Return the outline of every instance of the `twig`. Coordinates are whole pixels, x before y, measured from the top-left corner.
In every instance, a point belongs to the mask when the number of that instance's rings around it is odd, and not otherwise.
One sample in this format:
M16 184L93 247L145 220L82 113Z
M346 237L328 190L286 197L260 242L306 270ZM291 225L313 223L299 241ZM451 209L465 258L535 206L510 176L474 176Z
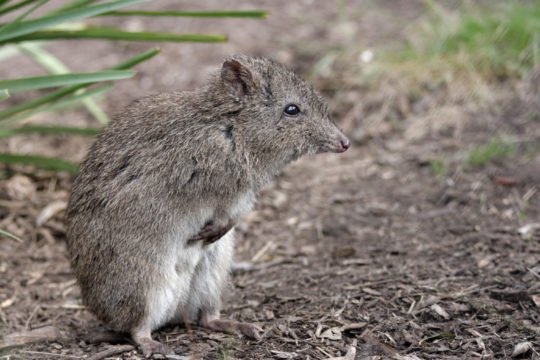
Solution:
M410 220L416 221L421 220L425 220L437 217L439 217L455 213L456 211L455 209L447 208L443 208L441 209L437 209L413 216L408 217L407 219Z
M533 269L529 268L526 269L533 275L539 279L540 279L540 275L536 273Z
M356 351L357 341L358 340L354 339L347 352L346 355L337 357L332 357L325 360L354 360L356 357Z
M87 359L89 360L99 360L115 355L130 351L135 349L136 348L132 345L118 345L120 346L115 346L111 347L92 356Z
M40 355L44 355L56 357L63 357L76 359L80 359L80 356L69 355L63 354L51 353L47 352L31 351L21 351L21 353L31 354ZM34 359L37 359L39 357L34 357Z
M23 201L14 201L4 200L0 200L0 207L11 208L11 209L20 208L27 206L27 204Z
M124 334L116 332L108 331L100 331L96 332L93 332L87 335L85 339L87 343L93 344L97 344L105 342L114 343L127 342L128 340Z
M40 305L36 305L32 312L31 313L29 317L25 323L25 329L28 330L30 329L30 323L32 319L40 308Z
M472 306L475 310L480 311L484 311L495 317L500 319L518 328L526 331L531 334L536 336L540 335L540 332L536 329L528 326L522 322L504 314L499 313L493 306L477 301L470 299L466 296L462 296L462 300Z
M200 351L198 344L195 340L192 328L191 323L183 306L181 304L178 309L180 310L184 323L185 326L187 330L188 337L191 341L190 342L190 347L193 354L194 358L197 358L197 355Z
M29 331L24 331L10 334L5 336L3 341L0 345L0 350L12 347L28 344L46 341L53 341L57 339L60 335L58 329L53 326L48 326Z
M321 347L316 345L315 348L324 354L326 355L324 356L332 357L332 355L327 352L322 348Z
M252 257L251 262L256 262L263 258L266 253L274 246L274 242L273 241L269 241Z

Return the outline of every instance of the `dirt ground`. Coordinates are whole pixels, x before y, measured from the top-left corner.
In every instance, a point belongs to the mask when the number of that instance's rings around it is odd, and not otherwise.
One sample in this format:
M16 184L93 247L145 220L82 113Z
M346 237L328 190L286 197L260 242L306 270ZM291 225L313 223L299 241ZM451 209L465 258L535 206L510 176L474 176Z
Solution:
M102 103L109 114L144 94L199 86L227 55L239 52L276 58L305 75L328 97L333 115L355 141L346 154L319 155L294 162L261 194L256 208L237 226L237 267L224 297L223 317L256 323L264 329L264 339L258 342L197 328L169 327L155 333L155 338L193 359L540 359L540 112L535 77L503 86L501 101L493 108L475 108L453 103L452 122L445 118L449 112L435 112L431 115L446 126L418 122L422 99L406 99L397 122L364 122L387 110L379 85L343 89L339 80L350 76L351 67L334 67L330 73L310 72L330 48L341 46L375 50L392 41L399 41L424 11L420 1L244 1L221 2L214 0L198 4L186 1L154 1L151 8L214 9L268 9L272 12L265 20L208 20L194 19L154 20L102 19L103 23L121 22L128 29L148 28L182 32L225 32L230 38L227 44L163 44L160 56L138 67L137 77L117 83ZM125 350L106 358L142 359L136 349L118 347L130 344L127 339L105 343L96 336L105 327L81 306L80 294L65 256L63 213L72 179L69 175L4 167L0 185L0 227L21 236L23 243L0 237L0 336L52 325L54 340L0 351L0 359L85 359L110 349ZM80 41L52 44L49 48L74 70L92 70L111 65L152 45L102 44ZM75 137L25 137L1 140L2 151L32 152L81 161L91 140ZM484 143L495 136L511 136L516 151L483 167L463 166L464 154L475 145ZM95 121L81 109L37 116L34 122L96 126ZM39 69L23 59L11 59L0 68L0 78L39 73ZM438 177L431 161L435 158L446 158L446 171Z

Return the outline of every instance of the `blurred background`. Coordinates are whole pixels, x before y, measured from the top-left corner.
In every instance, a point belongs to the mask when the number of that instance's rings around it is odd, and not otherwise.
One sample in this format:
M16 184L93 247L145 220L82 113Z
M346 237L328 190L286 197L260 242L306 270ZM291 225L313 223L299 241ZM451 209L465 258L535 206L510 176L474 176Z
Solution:
M108 347L86 341L80 330L101 326L80 307L78 292L64 254L62 218L77 163L82 159L99 129L134 99L159 92L201 87L227 56L237 53L269 57L288 66L312 83L327 98L332 116L354 143L344 155L327 154L300 160L288 168L262 195L257 208L238 226L238 260L260 265L235 277L224 308L227 316L260 323L269 331L267 341L256 349L248 343L228 337L196 341L200 353L218 358L329 358L352 353L402 358L462 358L472 353L485 358L513 355L523 358L538 356L540 289L540 221L540 3L536 1L427 0L169 1L64 1L0 0L0 145L0 229L7 234L0 239L0 334L52 324L62 331L78 328L71 340L55 345L31 344L21 350L78 356ZM180 329L174 344L190 353L193 349ZM74 75L40 79L34 77L69 73ZM67 87L47 89L52 83ZM482 337L495 332L498 338ZM163 339L171 331L158 334Z

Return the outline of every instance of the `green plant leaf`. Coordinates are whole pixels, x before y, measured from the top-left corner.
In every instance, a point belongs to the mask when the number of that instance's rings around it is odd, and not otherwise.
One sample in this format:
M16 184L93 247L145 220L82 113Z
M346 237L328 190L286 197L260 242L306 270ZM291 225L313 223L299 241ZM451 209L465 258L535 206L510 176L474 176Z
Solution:
M33 126L27 125L21 127L10 129L0 129L0 137L7 137L15 135L24 135L31 134L35 133L43 135L48 135L65 134L87 136L93 136L98 135L102 128L85 128L81 127L59 126Z
M56 171L65 171L74 174L77 172L77 164L60 159L56 158L46 157L35 155L24 155L4 153L0 153L0 162L9 165L31 165L42 169Z
M23 240L15 235L7 231L0 229L0 234L13 239L19 242L23 242Z
M110 120L109 116L105 113L95 100L91 98L88 98L81 100L83 105L86 109L100 124L104 125L109 124ZM78 93L80 90L76 92Z
M0 61L2 61L10 58L16 56L20 56L21 52L19 48L17 48L17 45L6 45L2 47L0 47ZM34 42L28 41L29 42L24 42L25 46L40 47L50 43L51 42L43 41L38 41Z
M148 41L155 42L159 41L174 42L222 42L227 40L226 35L216 34L180 34L164 32L130 32L112 28L94 27L90 27L85 29L76 31L62 30L55 30L37 31L31 34L11 39L10 41L45 40L54 39L76 39L83 38L104 39L115 40L138 41Z
M7 45L0 48L0 61L19 55L20 55L20 52L15 46L11 45Z
M122 70L130 68L157 55L160 51L159 49L151 49L136 55L131 58L130 58L125 61L120 63L115 66L112 67L108 70Z
M129 78L133 76L135 72L131 70L112 71L106 71L91 73L75 73L43 76L0 81L0 88L7 88L12 93L60 86L80 84Z
M0 101L2 101L8 99L10 96L8 89L0 89Z
M27 16L38 8L45 4L48 0L40 0L39 2L30 9L26 11L20 15L14 20L7 23L0 27L0 37L4 34L17 27L21 22Z
M32 33L51 26L96 15L106 12L148 0L120 0L111 2L87 7L80 8L46 16L39 18L21 22L17 27L0 35L0 43L6 42L6 40Z
M54 56L50 53L40 47L38 42L33 43L31 42L24 42L24 43L13 45L18 48L19 52L21 52L29 57L45 69L52 74L66 74L71 72L70 69Z
M487 143L478 145L472 148L467 155L464 165L470 165L478 167L482 167L492 161L514 155L517 149L516 145L514 143L510 143L497 138L492 138Z
M427 8L427 19L420 22L421 26L410 38L407 47L399 60L401 64L419 65L418 67L423 73L427 73L426 68L458 74L463 73L469 77L490 82L522 77L537 65L535 54L540 46L540 2L485 2L463 1L459 7L452 9L443 5L441 1L423 0Z
M48 14L53 14L63 12L70 10L75 9L79 7L85 6L100 0L75 0L65 5L55 9Z
M2 126L7 131L12 130L7 128L7 127L21 120L29 117L33 115L41 112L57 110L64 108L73 104L80 101L83 101L110 89L113 85L104 85L93 89L84 91L82 88L78 91L83 91L82 93L67 97L55 102L45 104L45 105L37 107L22 113L3 122L0 128L1 130Z
M210 17L214 18L219 17L236 17L243 18L247 17L252 18L264 18L268 15L269 11L262 10L234 11L155 11L133 10L131 11L113 11L101 14L98 16L141 16L164 17Z
M49 93L38 98L12 107L0 112L0 120L5 119L11 116L61 98L76 91L92 84L91 82L86 84L82 84L65 87ZM159 49L151 49L136 55L108 69L109 70L122 70L127 69L151 58L159 53Z
M0 15L4 15L3 14L12 12L20 8L30 4L39 0L25 0L11 6L0 9ZM6 2L5 0L4 3Z
M20 50L51 73L54 74L61 74L70 73L71 71L66 65L53 55L36 44L26 42L17 45ZM85 98L81 100L87 110L96 120L102 124L106 124L111 120L107 115L92 98ZM82 90L77 91L81 92Z

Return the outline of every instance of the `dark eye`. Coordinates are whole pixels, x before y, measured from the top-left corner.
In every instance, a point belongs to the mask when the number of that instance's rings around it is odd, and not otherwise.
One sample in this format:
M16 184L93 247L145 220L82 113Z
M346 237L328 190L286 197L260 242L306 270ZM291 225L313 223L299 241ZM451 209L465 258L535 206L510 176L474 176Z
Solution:
M287 116L295 116L299 114L300 112L300 110L298 106L294 104L290 104L285 107L284 112Z

